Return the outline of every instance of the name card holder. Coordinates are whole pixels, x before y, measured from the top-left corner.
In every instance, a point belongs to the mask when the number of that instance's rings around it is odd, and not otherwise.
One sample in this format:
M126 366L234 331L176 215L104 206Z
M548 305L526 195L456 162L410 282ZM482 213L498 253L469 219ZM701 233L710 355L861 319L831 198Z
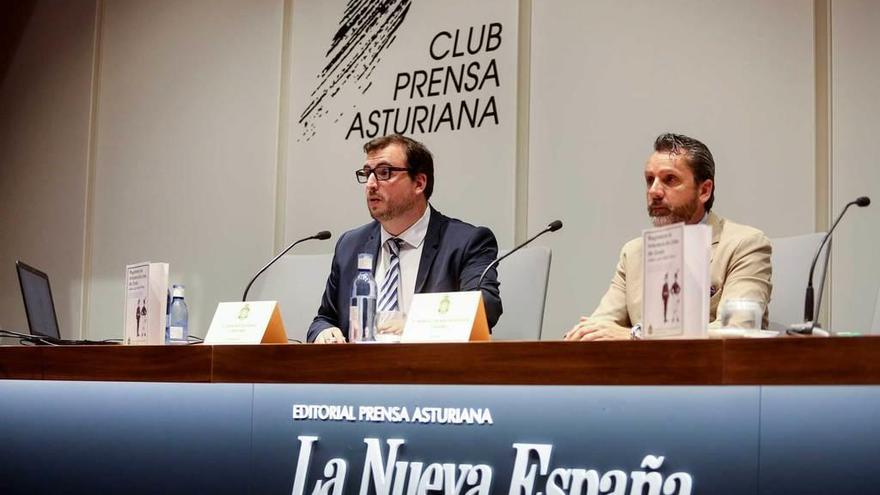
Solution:
M452 342L483 341L491 340L481 291L430 293L414 294L408 313L405 327L401 339L401 343Z
M205 344L250 344L273 343L287 343L287 336L281 316L280 305L275 301L251 301L247 302L225 302L219 303L204 341Z

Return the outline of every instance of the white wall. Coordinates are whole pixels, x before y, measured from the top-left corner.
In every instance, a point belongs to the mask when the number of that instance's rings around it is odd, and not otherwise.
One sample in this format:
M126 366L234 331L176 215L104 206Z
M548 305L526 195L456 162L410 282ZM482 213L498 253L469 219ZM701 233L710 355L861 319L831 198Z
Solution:
M869 195L875 203L866 208L851 208L835 233L832 258L832 329L843 331L866 331L870 328L880 281L880 259L876 255L876 248L880 239L880 113L880 3L872 0L835 0L832 4L832 190L831 201L835 218L845 204L859 196Z
M204 335L217 302L238 299L251 275L273 251L283 1L271 0L241 2L237 0L155 1L107 1L103 23L95 180L93 246L90 276L92 290L89 299L89 337L122 337L123 273L125 264L143 261L168 261L171 266L171 282L186 284L190 311L190 330L193 335Z
M608 286L622 245L650 225L645 210L643 168L657 135L668 130L690 135L706 143L717 161L715 211L736 221L758 227L773 237L814 231L814 119L812 2L802 1L710 1L630 2L573 0L533 3L529 202L529 227L534 231L554 218L562 218L566 229L545 241L554 251L543 337L556 340L582 316L591 313Z
M46 1L38 2L23 34L7 74L0 83L0 195L2 206L0 213L0 326L27 332L27 324L13 262L19 259L50 273L61 332L66 337L79 336L82 296L84 221L93 46L95 27L95 3L90 1Z

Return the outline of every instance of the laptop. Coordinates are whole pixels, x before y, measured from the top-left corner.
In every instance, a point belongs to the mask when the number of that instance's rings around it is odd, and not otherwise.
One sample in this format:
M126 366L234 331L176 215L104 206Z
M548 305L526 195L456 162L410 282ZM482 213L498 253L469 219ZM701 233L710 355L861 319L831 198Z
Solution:
M32 337L31 341L38 344L55 345L94 345L113 344L116 342L79 340L69 340L61 339L51 288L47 274L18 260L16 266L30 333Z

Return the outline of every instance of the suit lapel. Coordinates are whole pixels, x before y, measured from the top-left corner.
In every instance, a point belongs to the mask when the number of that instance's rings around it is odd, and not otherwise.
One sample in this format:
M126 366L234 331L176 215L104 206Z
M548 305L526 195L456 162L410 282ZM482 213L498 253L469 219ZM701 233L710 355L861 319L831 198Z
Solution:
M428 227L424 241L415 286L415 293L421 293L426 282L428 274L436 256L440 243L441 236L448 219L430 206L431 210L431 214Z
M710 283L709 294L710 298L716 294L720 287L720 283L717 287L714 281L719 280L720 274L714 273L713 267L719 266L714 264L715 261L725 220L721 217L710 211L707 221L712 230L712 241L710 259Z
M373 273L375 274L378 261L381 235L380 234L380 224L374 220L374 224L370 231L370 235L367 239L359 253L370 253L373 257Z
M710 211L708 217L707 222L712 229L712 245L717 245L720 241L721 234L723 229L724 219L714 213Z

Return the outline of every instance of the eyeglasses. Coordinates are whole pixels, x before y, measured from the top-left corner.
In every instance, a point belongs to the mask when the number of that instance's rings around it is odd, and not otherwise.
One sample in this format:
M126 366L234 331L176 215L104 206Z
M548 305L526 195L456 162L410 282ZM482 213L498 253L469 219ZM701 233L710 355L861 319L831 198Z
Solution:
M362 184L367 183L370 175L371 174L375 175L376 180L381 181L389 180L394 172L408 171L411 169L407 168L395 167L382 165L372 169L366 166L361 169L356 170L355 174L358 182Z

